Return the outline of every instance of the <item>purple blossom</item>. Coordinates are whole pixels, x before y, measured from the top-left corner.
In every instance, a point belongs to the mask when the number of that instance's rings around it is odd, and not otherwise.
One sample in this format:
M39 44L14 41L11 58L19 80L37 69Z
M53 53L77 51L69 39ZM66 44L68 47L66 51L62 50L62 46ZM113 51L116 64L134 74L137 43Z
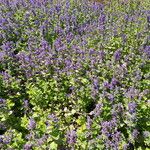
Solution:
M90 129L92 124L92 120L88 115L87 117L87 121L86 125L87 129Z
M56 12L59 13L61 10L61 5L57 4L55 7Z
M103 104L99 103L100 104L96 104L96 106L94 110L90 112L90 115L94 115L94 117L98 117L102 111Z
M61 27L57 26L56 25L55 31L59 36L60 34L60 36L64 34L64 31Z
M147 16L147 21L150 25L150 16Z
M137 139L137 138L139 134L138 130L136 129L134 129L132 133L132 137L135 139Z
M28 108L29 103L28 100L24 100L24 107L27 108Z
M44 141L45 143L48 137L48 135L45 135L43 136L39 139L37 141L38 145L40 146L44 144Z
M125 44L127 41L127 35L123 34L122 37L123 44Z
M36 123L34 119L32 118L30 118L28 127L31 131L32 130L36 127Z
M70 7L70 1L68 0L66 0L66 9L68 10Z
M119 144L121 140L121 132L117 131L116 132L117 122L116 118L112 118L112 120L108 121L106 121L102 122L101 127L102 127L101 131L105 142L105 146L109 149L109 148L118 150Z
M45 50L43 51L48 50L50 49L48 42L46 40L42 40L41 42L41 46L42 50Z
M11 75L6 71L2 72L1 73L1 74L3 78L4 81L9 82L9 81L11 77Z
M1 98L0 99L0 104L3 104L7 101L5 99Z
M123 150L134 149L134 145L130 142L129 142L123 146Z
M106 15L103 13L102 13L99 18L99 22L100 24L104 24L106 20Z
M12 50L12 44L14 43L10 42L7 42L5 43L1 46L3 51L10 52L11 48Z
M69 132L68 130L66 136L68 144L70 144L71 145L76 143L77 138L76 131L74 130L70 130Z
M139 81L142 79L142 75L141 71L137 70L135 74L135 78L138 82Z
M112 94L108 94L107 96L110 101L113 101L114 99L114 95Z
M132 99L138 96L139 96L139 90L135 89L134 87L130 87L125 94L126 97L130 99Z
M112 114L112 115L117 116L122 114L123 112L123 107L121 103L120 103L113 105Z
M129 113L133 114L134 112L135 114L137 106L136 102L130 102L129 104L128 102L128 107Z
M102 50L98 52L99 54L100 59L103 60L104 60L105 56L105 52Z
M49 116L48 114L48 119L50 119L56 123L57 121L58 123L58 119L54 114L50 114Z
M35 0L29 0L32 5L34 5L35 4Z
M121 57L121 52L122 51L119 50L115 51L114 56L115 61L119 61Z
M99 82L97 78L94 78L93 81L94 88L97 89L99 88Z
M90 57L91 55L95 54L95 50L94 49L90 49L89 52Z
M124 144L123 149L123 150L127 150L128 148L128 144Z
M117 131L117 132L110 134L110 137L109 138L105 140L105 144L108 149L110 148L114 150L119 150L119 144L121 140L121 133Z
M94 11L95 11L99 10L99 6L95 3L93 3L92 7Z
M57 38L54 43L54 44L56 51L60 51L66 48L66 47L63 43L61 39L62 38Z
M26 143L23 148L25 150L31 150L32 148L32 144L30 143Z
M0 52L0 61L4 61L4 58L6 54L4 53L6 52Z
M148 131L144 131L143 134L144 138L146 138L150 137L150 132Z
M117 125L117 119L115 118L111 118L113 119L109 121L105 121L101 123L102 130L101 128L101 130L102 134L108 137L110 136L110 135L113 131Z
M71 32L67 34L66 37L67 43L70 43L73 39L73 35L74 37L73 32L72 34Z
M3 25L8 23L7 19L3 18L0 18L0 27L4 26Z
M104 87L109 89L110 87L110 83L109 85L108 81L105 81L103 84Z
M103 13L102 13L99 18L98 23L99 21L98 28L100 31L104 31L105 29L106 15Z
M72 64L72 60L68 59L65 60L66 67L67 69L71 68Z
M146 46L144 50L144 52L150 59L150 46Z
M114 86L118 84L118 80L116 78L112 78L111 83L113 86Z
M121 139L121 132L116 131L116 132L112 134L112 138L115 143L119 143L119 142Z
M3 143L3 135L0 135L0 143Z
M9 144L10 143L12 139L12 135L8 134L9 135L4 135L2 139L4 144Z
M109 83L109 88L112 89L114 89L117 84L119 83L117 79L116 78L112 78L110 85Z
M44 142L43 138L41 138L37 140L38 146L40 146L44 144Z
M34 138L34 134L35 133L31 132L25 136L25 139L29 140L28 141Z

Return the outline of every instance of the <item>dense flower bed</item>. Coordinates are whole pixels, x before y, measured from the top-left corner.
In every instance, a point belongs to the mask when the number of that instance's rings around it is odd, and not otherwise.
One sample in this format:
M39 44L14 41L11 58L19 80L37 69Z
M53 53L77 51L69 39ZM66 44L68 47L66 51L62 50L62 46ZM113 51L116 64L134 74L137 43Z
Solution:
M148 0L139 1L133 0L128 3L126 2L113 1L105 6L100 3L92 3L85 0L81 1L71 0L61 0L56 2L52 0L0 0L0 121L0 149L5 150L48 150L115 150L150 149L150 45L150 11L148 7Z

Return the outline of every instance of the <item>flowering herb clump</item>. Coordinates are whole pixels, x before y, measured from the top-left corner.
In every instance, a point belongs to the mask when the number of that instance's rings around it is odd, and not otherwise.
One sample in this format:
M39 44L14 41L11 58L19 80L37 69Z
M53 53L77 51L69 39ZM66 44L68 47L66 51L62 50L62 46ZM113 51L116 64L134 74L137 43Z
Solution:
M148 0L120 0L122 1L114 0L110 2L83 0L78 1L74 0L0 0L0 149L25 150L44 150L48 149L57 150L107 150L150 149L150 46L150 11Z

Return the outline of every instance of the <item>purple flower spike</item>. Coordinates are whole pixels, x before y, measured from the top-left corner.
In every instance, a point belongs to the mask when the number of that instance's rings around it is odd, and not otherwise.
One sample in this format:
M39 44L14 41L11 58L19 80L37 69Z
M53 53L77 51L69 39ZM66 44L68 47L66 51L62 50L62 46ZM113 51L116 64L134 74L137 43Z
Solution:
M121 57L121 52L122 51L118 50L114 53L114 57L115 61L119 61Z
M36 127L36 123L34 119L32 117L29 121L28 129L29 128L31 130L35 128Z
M134 102L130 102L128 105L129 114L130 113L132 114L136 112L136 110L137 104Z
M56 12L59 13L61 10L61 5L57 4L55 7Z
M150 132L148 131L144 131L143 134L144 138L146 138L150 137Z
M103 84L104 87L109 89L110 87L109 83L108 83L106 80Z
M5 99L1 98L0 99L0 104L4 104L5 103Z
M24 107L27 108L28 108L29 103L28 100L25 100L24 103Z
M0 61L3 61L5 56L5 52L0 52Z
M111 84L115 86L118 82L119 81L115 78L112 78Z
M136 139L137 139L137 138L139 134L138 130L136 129L134 129L132 133L133 138Z
M149 58L150 56L150 46L146 46L144 50L144 52Z
M31 150L32 148L32 144L28 143L26 143L23 148L25 150Z
M51 115L48 115L48 119L50 119L55 122L58 122L58 118L53 114L49 114Z
M66 9L69 9L70 7L70 1L68 0L66 0Z
M147 16L147 22L150 23L150 16Z
M97 105L96 103L96 107L92 112L91 110L90 115L94 115L94 117L97 117L101 114L102 110L103 104L98 103Z
M67 131L67 135L66 136L68 144L70 144L71 145L76 143L77 135L76 136L76 131L74 130L70 130L72 131Z
M104 24L106 19L106 15L105 14L101 14L100 19L99 17L99 22L100 24Z
M99 88L99 83L97 78L94 78L93 81L94 88L97 89Z
M91 128L92 120L88 115L87 117L87 124L86 122L87 129L90 129Z

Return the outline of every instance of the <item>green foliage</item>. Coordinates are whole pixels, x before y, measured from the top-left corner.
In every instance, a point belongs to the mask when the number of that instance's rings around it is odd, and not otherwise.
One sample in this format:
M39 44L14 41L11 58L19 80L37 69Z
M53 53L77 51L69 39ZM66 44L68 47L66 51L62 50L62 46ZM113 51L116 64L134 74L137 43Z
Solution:
M10 4L4 3L0 5L0 110L0 149L14 149L18 150L25 149L42 150L47 149L58 150L62 149L71 150L96 150L133 149L141 150L145 149L148 150L150 146L150 99L149 90L150 84L149 77L150 73L149 53L149 49L148 10L149 9L147 0L143 3L133 0L129 3L114 1L110 4L104 6L98 3L90 3L86 1L60 1L56 4L49 1L31 1L17 1Z

